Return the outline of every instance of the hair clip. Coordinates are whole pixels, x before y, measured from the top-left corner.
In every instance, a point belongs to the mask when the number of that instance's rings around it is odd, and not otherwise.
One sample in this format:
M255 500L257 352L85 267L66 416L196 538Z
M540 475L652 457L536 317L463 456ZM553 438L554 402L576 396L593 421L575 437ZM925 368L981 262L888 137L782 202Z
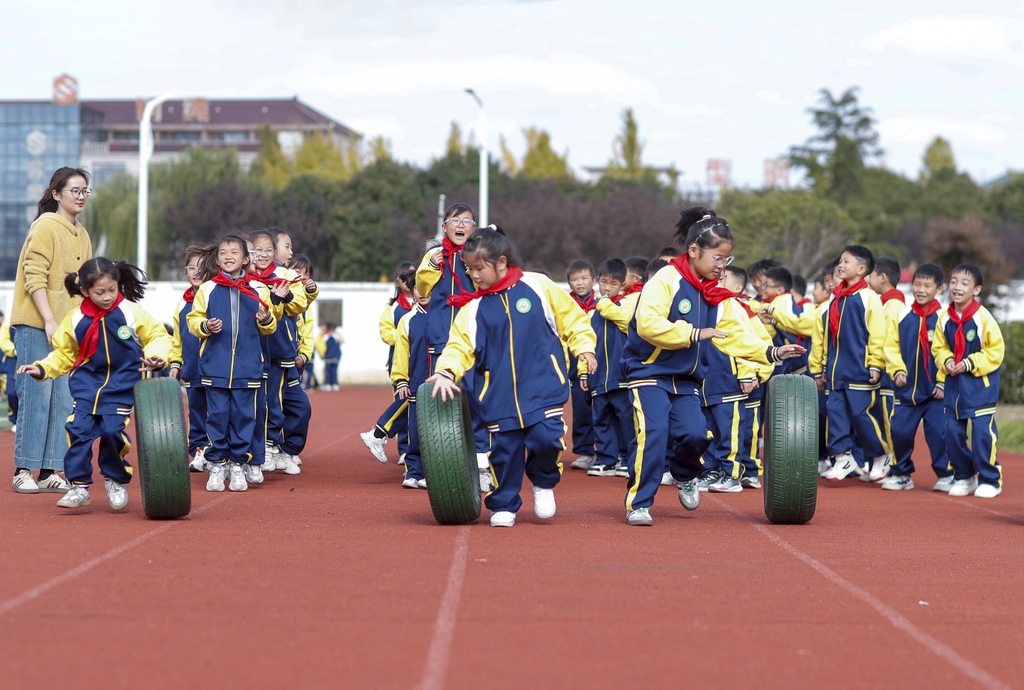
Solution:
M707 214L703 216L701 220L706 220L712 218L712 216L708 214Z

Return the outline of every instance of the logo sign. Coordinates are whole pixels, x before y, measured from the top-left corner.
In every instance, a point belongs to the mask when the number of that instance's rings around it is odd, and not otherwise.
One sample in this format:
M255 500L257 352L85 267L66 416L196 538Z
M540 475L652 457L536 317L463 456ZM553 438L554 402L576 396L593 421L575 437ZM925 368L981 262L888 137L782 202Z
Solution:
M55 78L53 82L53 102L60 105L71 105L77 102L78 96L78 83L76 79L65 73Z
M117 329L117 337L123 340L127 340L131 337L132 333L131 329L127 325L123 325Z
M532 302L526 297L518 299L515 305L516 309L519 313L525 314L530 311L532 307Z
M933 341L934 333L934 329L928 331L927 335L929 343Z
M967 342L974 342L977 336L976 330L972 329L967 332L966 337Z
M39 130L34 130L26 136L26 151L32 156L41 156L46 152L48 143L46 134Z
M692 305L689 299L682 299L678 305L678 309L681 314L687 314L692 310Z

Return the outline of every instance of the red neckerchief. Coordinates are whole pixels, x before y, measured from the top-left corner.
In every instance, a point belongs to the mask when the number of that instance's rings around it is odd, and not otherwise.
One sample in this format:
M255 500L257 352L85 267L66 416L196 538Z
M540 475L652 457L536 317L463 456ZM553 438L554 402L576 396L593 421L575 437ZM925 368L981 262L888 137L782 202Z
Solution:
M441 270L443 279L446 267L451 273L459 290L460 295L465 293L465 290L461 283L458 273L455 269L455 261L458 254L465 246L455 246L446 235L442 240L442 261Z
M523 272L518 266L509 266L506 276L489 288L476 291L472 293L456 295L448 295L447 302L450 306L463 307L471 301L486 295L500 292L509 288L516 284L523 276Z
M236 288L241 293L257 301L264 309L268 308L267 304L261 299L259 295L249 284L249 280L253 279L253 275L243 271L238 279L233 280L222 272L217 273L212 280L215 284L231 288Z
M623 297L624 296L641 292L645 284L645 281L637 281L628 289L623 293Z
M775 299L782 297L785 295L789 295L792 294L788 291L781 293L770 298L765 301L764 304L770 304L775 301Z
M894 288L887 291L881 295L881 301L884 306L889 301L895 299L905 304L905 297L902 291Z
M797 307L803 307L812 302L813 301L809 298L804 298L796 302Z
M400 307L408 311L412 311L413 306L405 295L405 294L400 292L395 299L395 303Z
M961 316L957 313L953 303L950 303L947 311L950 319L957 325L954 341L954 360L957 365L962 361L966 348L966 338L963 329L963 324L970 320L978 311L981 305L978 301L973 299Z
M688 263L688 255L683 254L669 262L685 280L700 291L705 299L712 307L716 307L721 303L730 298L738 298L735 292L720 286L717 280L710 278L701 280L696 277Z
M120 291L113 303L107 310L102 310L87 297L81 305L81 310L84 315L91 318L92 322L88 327L81 342L78 356L72 367L76 368L95 354L97 348L99 332L102 319L117 308L124 298Z
M840 298L844 298L850 296L867 287L866 281L862 279L849 286L846 280L841 281L840 284L833 289L832 294L834 298L830 307L829 318L829 324L833 344L837 341L840 319L840 312L838 302Z
M264 269L257 269L253 272L249 272L249 277L263 283L272 289L281 284L293 284L298 282L302 282L302 278L298 277L291 279L284 278L274 275L277 265L272 263Z
M756 312L750 307L747 300L749 299L742 296L737 296L736 298L747 314L749 318L753 319L757 316Z
M193 303L195 296L195 291L194 287L190 286L183 294L183 300L188 303Z
M927 308L923 308L915 301L911 306L913 313L920 317L919 340L919 346L921 350L927 378L931 382L931 375L929 369L929 363L931 356L931 344L928 337L927 317L940 311L941 308L937 300L933 300Z
M626 295L626 293L621 292L616 295L609 298L613 303L617 305L623 300Z
M590 311L594 310L596 302L595 297L593 292L590 293L588 299L586 300L581 299L575 292L570 292L571 296L584 311L585 313L589 313Z

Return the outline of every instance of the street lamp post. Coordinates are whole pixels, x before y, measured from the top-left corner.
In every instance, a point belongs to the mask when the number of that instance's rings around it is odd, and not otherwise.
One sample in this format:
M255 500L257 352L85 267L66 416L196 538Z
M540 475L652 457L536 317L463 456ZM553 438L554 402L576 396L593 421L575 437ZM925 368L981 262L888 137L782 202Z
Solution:
M477 131L481 146L480 155L479 182L478 226L485 228L488 224L489 159L487 137L487 119L482 100L473 89L468 88L464 90L476 101L480 109Z
M145 106L139 125L139 162L138 195L137 248L137 255L136 264L143 272L147 272L148 242L148 165L153 153L154 146L151 119L154 110L168 100L175 97L175 94L165 94L149 101Z

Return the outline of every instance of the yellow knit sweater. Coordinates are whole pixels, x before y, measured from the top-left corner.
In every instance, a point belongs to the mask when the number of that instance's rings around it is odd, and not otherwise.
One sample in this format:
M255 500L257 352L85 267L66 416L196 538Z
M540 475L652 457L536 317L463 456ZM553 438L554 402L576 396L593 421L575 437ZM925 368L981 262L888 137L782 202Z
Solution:
M30 294L44 287L55 320L59 323L72 310L81 303L81 297L72 298L65 289L63 282L67 274L77 272L82 263L93 257L91 239L86 229L79 223L73 224L57 213L45 213L32 224L19 257L10 322L14 325L24 325L44 329L43 321Z

